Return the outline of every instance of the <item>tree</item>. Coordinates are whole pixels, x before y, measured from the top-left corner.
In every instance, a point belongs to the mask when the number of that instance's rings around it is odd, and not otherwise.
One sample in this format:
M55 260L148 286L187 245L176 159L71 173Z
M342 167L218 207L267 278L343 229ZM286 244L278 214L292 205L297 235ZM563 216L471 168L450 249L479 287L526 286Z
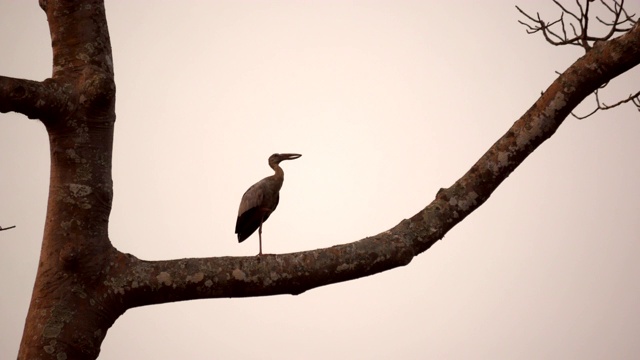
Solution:
M112 195L111 166L115 93L110 45L103 5L100 1L81 4L63 2L40 2L49 19L54 53L54 72L51 78L42 82L0 77L0 112L16 111L41 120L46 126L50 142L52 175L41 259L20 353L21 358L43 358L64 355L68 358L95 358L107 330L122 313L132 307L200 298L255 296L277 294L298 294L314 287L357 278L407 264L414 256L427 250L450 229L482 204L509 174L543 142L551 136L575 106L609 80L635 66L640 60L638 45L640 31L636 25L621 37L595 44L551 85L521 119L452 187L440 191L433 202L422 211L387 232L353 243L320 250L259 258L210 258L161 261L143 261L112 248L107 232Z

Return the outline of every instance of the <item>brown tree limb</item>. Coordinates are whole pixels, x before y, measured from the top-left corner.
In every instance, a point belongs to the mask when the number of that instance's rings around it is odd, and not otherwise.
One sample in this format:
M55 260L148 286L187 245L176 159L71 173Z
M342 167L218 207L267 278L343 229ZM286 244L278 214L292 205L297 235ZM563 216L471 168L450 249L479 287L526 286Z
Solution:
M74 112L79 103L89 103L95 101L114 101L115 87L113 80L113 63L106 21L93 21L97 18L104 17L104 7L101 1L49 1L41 0L40 5L47 14L53 47L53 70L52 77L41 82L0 76L0 114L12 111L21 113L32 119L41 119L47 126L56 119L65 118ZM108 117L113 114L102 114Z
M56 115L69 110L66 107L72 94L72 88L69 86L61 86L55 81L48 79L43 82L0 76L0 113L15 112L21 113L32 119L39 119L44 120L55 117Z
M0 231L2 231L12 229L16 227L14 224L14 226L4 227L6 228L0 227Z
M199 258L159 261L142 261L131 255L118 254L106 292L125 308L174 301L207 298L257 296L280 294L297 294L319 286L358 278L408 264L413 257L427 250L453 227L485 202L503 181L539 146L555 132L569 114L584 98L614 77L640 64L640 26L636 25L631 32L613 40L600 44L577 61L555 80L532 107L488 150L470 170L451 187L438 192L434 201L422 211L387 231L352 243L306 252L258 257L239 257Z

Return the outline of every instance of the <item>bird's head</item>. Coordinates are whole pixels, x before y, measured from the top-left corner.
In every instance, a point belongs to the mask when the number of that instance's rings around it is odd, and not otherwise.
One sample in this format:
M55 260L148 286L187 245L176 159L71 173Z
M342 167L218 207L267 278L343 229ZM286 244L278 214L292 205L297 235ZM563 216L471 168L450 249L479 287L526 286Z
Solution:
M269 160L269 164L279 164L281 161L286 160L292 160L301 157L301 154L289 153L283 153L281 154L277 153L270 156L268 162Z

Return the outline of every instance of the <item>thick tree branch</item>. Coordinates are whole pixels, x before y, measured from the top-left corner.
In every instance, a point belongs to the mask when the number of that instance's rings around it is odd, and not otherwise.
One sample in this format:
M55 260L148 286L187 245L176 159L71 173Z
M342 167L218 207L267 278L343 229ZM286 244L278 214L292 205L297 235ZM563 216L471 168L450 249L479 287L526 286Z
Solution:
M109 296L122 295L121 301L125 308L166 302L205 298L262 296L280 294L299 294L309 289L329 284L377 273L388 269L408 264L415 255L406 240L393 234L383 233L376 236L352 243L336 246L330 248L282 255L269 255L246 257L231 257L197 258L160 261L142 261L128 254L121 255L118 261L113 262L115 271L122 275L108 280L108 292ZM400 226L410 226L409 221L403 221Z
M197 258L161 261L142 261L129 254L119 254L115 256L105 292L124 311L131 307L168 302L204 298L258 296L280 294L298 294L319 286L358 278L408 264L413 257L427 250L453 227L485 202L497 188L535 149L552 136L572 110L588 95L613 78L640 63L640 26L636 25L630 32L616 39L596 45L594 49L579 59L554 81L538 100L480 159L467 173L448 189L441 189L433 202L422 211L387 231L352 243L306 252L258 257Z
M21 113L32 119L40 119L44 121L63 112L67 112L73 110L68 108L69 101L73 93L71 86L60 86L56 81L49 79L42 82L0 76L0 113L15 112Z

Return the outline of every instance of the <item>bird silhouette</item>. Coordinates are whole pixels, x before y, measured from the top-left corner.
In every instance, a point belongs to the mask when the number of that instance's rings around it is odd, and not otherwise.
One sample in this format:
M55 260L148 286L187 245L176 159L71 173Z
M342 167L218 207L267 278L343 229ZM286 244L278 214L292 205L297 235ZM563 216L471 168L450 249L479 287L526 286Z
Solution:
M297 159L302 156L300 154L286 153L281 154L274 154L269 157L268 162L269 166L275 171L275 174L264 178L249 188L242 197L239 208L235 231L238 237L238 242L241 243L254 233L258 228L259 236L259 255L262 255L262 225L276 208L279 202L279 192L283 184L284 178L284 173L282 169L279 165L280 161Z

